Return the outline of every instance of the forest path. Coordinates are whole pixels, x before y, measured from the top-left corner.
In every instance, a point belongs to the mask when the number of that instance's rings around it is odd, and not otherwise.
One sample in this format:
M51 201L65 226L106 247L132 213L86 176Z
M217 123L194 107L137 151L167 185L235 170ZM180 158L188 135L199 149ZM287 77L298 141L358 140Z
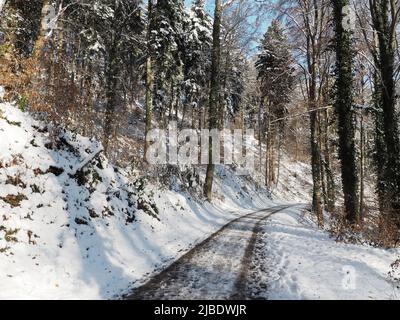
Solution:
M268 218L277 213L294 206L279 206L248 214L229 223L190 251L159 274L155 276L144 285L135 289L127 298L131 300L147 300L204 299L208 300L245 299L257 299L252 291L253 275L264 270L259 270L262 266L261 262L265 257L258 255L264 255L264 250L256 250L256 245L259 233L263 231L263 226Z

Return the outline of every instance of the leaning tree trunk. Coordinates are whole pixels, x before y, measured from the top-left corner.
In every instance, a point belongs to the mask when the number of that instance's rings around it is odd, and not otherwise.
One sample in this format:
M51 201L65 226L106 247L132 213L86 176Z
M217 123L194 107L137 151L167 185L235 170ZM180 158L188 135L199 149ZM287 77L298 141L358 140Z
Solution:
M334 12L335 29L336 33L335 37L336 57L336 95L335 108L338 118L339 150L339 157L341 162L342 182L344 198L344 205L346 220L351 224L356 224L359 219L358 180L355 145L355 131L352 89L353 91L352 59L353 59L351 30L345 29L346 24L344 20L349 18L344 15L345 7L350 5L350 0L332 0Z

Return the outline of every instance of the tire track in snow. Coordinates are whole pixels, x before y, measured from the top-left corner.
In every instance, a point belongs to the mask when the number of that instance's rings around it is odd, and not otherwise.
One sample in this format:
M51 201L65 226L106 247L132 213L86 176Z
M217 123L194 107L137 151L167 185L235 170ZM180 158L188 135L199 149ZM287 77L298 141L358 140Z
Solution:
M143 300L162 299L166 300L181 299L245 299L251 297L248 291L249 269L251 267L258 236L262 229L262 225L270 216L288 208L292 206L278 206L245 215L234 220L223 227L183 256L162 272L155 276L142 286L136 289L126 298L132 300Z
M280 207L266 216L260 219L255 225L250 239L243 258L241 271L235 283L234 287L234 291L230 299L237 300L243 300L250 297L248 290L249 290L248 285L250 266L252 265L255 252L256 245L258 238L260 232L262 232L262 223L263 223L274 214L275 214L289 208L291 206Z

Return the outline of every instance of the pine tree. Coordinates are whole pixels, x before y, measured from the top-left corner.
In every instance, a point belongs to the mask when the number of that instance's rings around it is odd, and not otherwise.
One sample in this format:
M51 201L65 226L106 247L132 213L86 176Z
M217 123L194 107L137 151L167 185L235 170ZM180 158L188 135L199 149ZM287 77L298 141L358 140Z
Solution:
M204 127L203 119L205 104L208 98L208 89L210 78L212 39L212 23L206 12L204 7L205 3L204 0L195 0L190 10L189 17L186 24L185 29L184 61L184 74L185 100L186 104L191 107L192 115L192 126L195 127L196 117L197 112L199 120L199 127Z
M261 86L261 90L265 98L270 102L273 107L273 112L276 117L281 118L287 113L286 106L290 101L290 93L293 88L293 82L294 84L292 61L293 61L288 40L282 28L277 20L273 20L265 35L260 48L261 52L260 51L256 65Z
M267 107L265 124L267 152L266 153L266 184L269 188L275 180L275 173L272 148L275 140L276 130L271 124L272 120L283 119L287 113L287 105L290 100L289 95L293 88L294 79L293 75L292 58L287 37L284 33L282 28L277 20L273 20L271 25L268 29L261 44L259 57L256 65L258 72L258 76L261 86L261 90L262 98L266 101L263 105ZM283 133L284 120L280 120L277 128L280 140Z
M184 31L183 29L185 21L187 17L182 0L159 0L154 8L153 25L151 33L151 48L154 54L154 76L155 82L154 103L163 118L164 127L167 123L166 113L171 118L173 108L178 109L180 91L182 87Z

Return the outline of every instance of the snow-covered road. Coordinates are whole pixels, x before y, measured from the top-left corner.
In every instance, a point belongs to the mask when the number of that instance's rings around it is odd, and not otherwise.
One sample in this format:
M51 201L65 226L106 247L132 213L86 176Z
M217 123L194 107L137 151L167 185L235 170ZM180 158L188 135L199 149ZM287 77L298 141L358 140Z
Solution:
M319 230L310 216L306 213L304 205L284 205L246 215L231 222L196 247L141 287L135 289L127 299L160 299L164 300L185 299L195 300L200 299L211 300L250 299L287 300L320 299L398 299L400 293L387 276L391 263L396 257L396 250L387 250L360 245L354 245L337 242L324 230Z
M130 295L128 299L238 299L257 298L251 284L255 280L251 277L258 273L253 271L259 266L255 262L265 260L257 254L264 254L263 250L255 250L259 233L263 231L263 225L270 216L288 208L288 206L280 206L253 213L237 219L228 224L174 263L170 267L153 278L143 286L138 288Z

